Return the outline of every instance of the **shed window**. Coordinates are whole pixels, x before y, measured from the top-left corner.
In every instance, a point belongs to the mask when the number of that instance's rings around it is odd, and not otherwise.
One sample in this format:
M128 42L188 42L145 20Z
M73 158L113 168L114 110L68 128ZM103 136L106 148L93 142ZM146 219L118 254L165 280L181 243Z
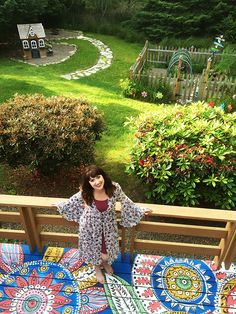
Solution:
M39 39L38 41L39 47L45 47L45 43L43 39Z
M37 42L34 40L32 40L31 43L31 48L33 49L37 49Z
M29 42L27 40L23 40L22 42L23 46L24 49L28 49L29 47Z

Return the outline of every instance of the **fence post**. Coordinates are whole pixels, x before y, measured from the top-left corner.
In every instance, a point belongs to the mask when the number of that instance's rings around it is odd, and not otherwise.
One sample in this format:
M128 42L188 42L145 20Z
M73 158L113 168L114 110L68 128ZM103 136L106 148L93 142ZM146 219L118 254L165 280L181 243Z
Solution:
M210 58L212 57L208 58L206 70L204 72L203 85L201 91L201 95L199 95L199 96L201 100L205 100L204 99L206 95L206 91L208 83L209 75L211 67L212 62L212 58Z
M177 95L178 97L180 90L181 74L181 70L183 62L182 55L181 57L180 55L179 60L177 71L177 76L175 82L173 93L173 100L177 99L176 98Z
M134 72L133 74L134 70L133 72L133 66L130 67L129 76L130 80L133 80L133 78Z

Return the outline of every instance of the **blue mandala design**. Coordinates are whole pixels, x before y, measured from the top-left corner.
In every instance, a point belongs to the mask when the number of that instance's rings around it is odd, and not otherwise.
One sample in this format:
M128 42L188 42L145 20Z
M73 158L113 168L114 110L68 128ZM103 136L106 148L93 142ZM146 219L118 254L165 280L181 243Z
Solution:
M15 269L4 278L4 281L0 287L0 294L1 298L0 307L2 309L9 310L5 313L35 313L42 314L59 313L58 310L62 313L67 313L74 314L78 313L81 305L80 294L77 286L70 272L62 266L55 263L44 261L25 262L23 265Z
M190 314L197 313L201 314L215 311L215 297L217 290L217 282L214 274L207 264L200 260L176 259L166 257L160 259L153 270L151 277L152 285L155 294L158 300L164 305L167 310L176 311L185 311Z

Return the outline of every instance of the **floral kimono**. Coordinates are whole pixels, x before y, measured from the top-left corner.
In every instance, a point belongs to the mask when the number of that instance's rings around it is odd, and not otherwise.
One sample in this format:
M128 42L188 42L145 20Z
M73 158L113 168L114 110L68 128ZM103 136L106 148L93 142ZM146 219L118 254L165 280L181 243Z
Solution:
M91 206L86 205L81 196L81 191L72 196L68 201L57 204L58 210L63 217L70 221L74 221L79 223L79 241L80 257L87 263L91 263L95 265L100 265L102 261L101 259L102 231L104 234L105 242L110 265L115 260L119 252L118 231L115 209L116 202L121 202L121 220L120 224L125 227L131 227L137 225L144 214L144 209L133 203L125 194L122 190L119 184L114 182L116 189L112 197L108 199L108 207L106 211L101 212L97 209L94 200Z

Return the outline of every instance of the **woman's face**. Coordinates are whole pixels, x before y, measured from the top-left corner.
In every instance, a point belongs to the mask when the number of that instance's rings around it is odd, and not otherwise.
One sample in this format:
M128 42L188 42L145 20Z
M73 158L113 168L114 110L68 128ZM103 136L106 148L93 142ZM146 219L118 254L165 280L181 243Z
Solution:
M90 177L90 178L89 182L93 189L99 191L101 191L104 187L104 179L102 175L98 175L95 177Z

